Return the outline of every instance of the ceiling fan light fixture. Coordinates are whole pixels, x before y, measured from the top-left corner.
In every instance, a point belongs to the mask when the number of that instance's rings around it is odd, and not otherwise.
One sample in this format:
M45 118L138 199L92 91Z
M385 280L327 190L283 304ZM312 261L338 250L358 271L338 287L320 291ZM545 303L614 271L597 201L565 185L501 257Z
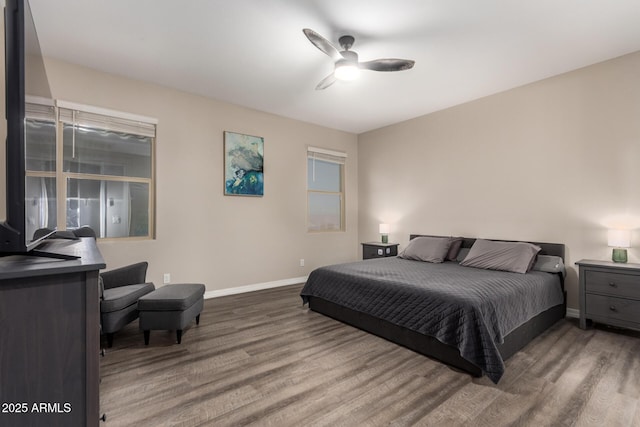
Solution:
M349 35L345 35L339 38L339 43L343 50L339 51L326 39L311 29L305 28L303 32L309 41L318 49L333 59L334 63L334 72L330 74L319 82L314 89L318 90L322 90L332 85L336 80L349 81L357 79L360 73L360 69L385 72L399 71L411 69L414 65L416 61L411 60L392 58L383 58L362 62L359 61L358 55L355 51L350 50L355 40L353 36Z
M342 81L352 81L358 78L360 74L360 69L356 63L346 62L336 64L334 74L335 78Z

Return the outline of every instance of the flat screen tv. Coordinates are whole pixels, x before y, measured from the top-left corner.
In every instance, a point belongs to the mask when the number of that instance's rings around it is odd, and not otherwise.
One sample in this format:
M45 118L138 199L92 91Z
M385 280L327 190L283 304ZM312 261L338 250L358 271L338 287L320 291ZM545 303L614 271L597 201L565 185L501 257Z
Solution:
M34 190L29 188L33 180L27 176L27 162L28 138L30 134L27 130L27 119L25 109L26 101L32 98L51 102L51 95L41 52L28 0L6 0L4 15L5 39L5 68L7 136L6 141L6 220L0 224L0 254L27 253L35 249L48 234L38 233L38 238L34 239L34 231L39 224L35 223L32 216L27 216L28 194ZM45 198L48 210L56 211L55 197ZM55 164L55 150L50 154L49 164Z

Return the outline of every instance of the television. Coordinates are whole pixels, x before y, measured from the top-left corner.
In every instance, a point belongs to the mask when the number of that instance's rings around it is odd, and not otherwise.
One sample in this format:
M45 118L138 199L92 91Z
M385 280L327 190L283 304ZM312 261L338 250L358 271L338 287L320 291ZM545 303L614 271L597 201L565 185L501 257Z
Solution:
M5 110L7 125L6 148L6 220L0 224L0 255L31 253L52 233L35 233L36 229L47 230L51 220L43 225L39 219L27 214L29 210L33 211L32 206L45 200L45 217L47 212L56 212L56 202L55 193L50 197L29 197L34 192L46 192L46 188L34 189L34 184L40 185L38 179L27 176L27 153L32 132L28 131L27 117L25 106L29 100L37 100L40 105L53 105L51 94L35 27L28 0L6 0L4 14L5 36L5 75L6 95ZM41 152L37 155L51 157L40 161L44 164L52 165L55 172L55 149Z

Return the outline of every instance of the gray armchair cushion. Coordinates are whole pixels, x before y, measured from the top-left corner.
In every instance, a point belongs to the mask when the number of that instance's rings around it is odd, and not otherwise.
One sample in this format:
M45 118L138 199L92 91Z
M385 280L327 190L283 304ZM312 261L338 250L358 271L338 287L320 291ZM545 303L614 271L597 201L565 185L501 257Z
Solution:
M116 287L108 289L104 289L103 296L100 306L101 312L106 313L121 310L133 304L137 304L139 298L147 294L155 289L154 283L144 283L142 284L138 284Z
M82 237L91 237L95 239L97 238L95 231L90 227L85 225L76 229L72 230L73 235L79 238Z
M104 272L100 274L103 280L104 290L127 285L141 284L146 282L146 274L148 263L146 262L140 262L138 263Z
M102 276L99 275L98 279L99 289L99 294L100 300L103 300L104 298L104 285L103 281Z
M33 240L37 240L47 235L54 233L54 230L47 228L40 228L35 231L33 236Z

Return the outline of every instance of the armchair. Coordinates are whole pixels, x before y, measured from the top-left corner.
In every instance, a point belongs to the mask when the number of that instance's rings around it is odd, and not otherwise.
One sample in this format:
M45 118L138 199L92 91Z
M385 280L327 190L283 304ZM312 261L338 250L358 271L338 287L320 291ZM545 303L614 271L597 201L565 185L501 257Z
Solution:
M107 271L100 274L100 292L101 296L100 311L102 332L106 335L108 348L113 346L113 334L138 317L137 303L139 298L155 289L154 283L145 283L148 262L141 262L132 265Z

